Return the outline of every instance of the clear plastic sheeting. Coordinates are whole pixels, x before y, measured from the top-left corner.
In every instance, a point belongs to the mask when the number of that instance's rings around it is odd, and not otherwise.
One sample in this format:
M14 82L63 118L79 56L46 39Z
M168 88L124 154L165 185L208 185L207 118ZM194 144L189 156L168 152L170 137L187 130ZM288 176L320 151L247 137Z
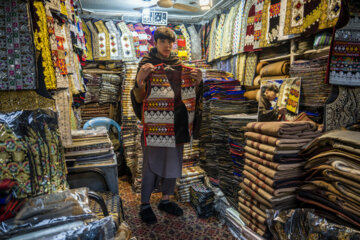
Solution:
M313 209L292 209L281 211L267 210L268 219L267 219L269 228L275 239L280 240L316 240L339 239L355 240L360 239L360 232L351 228L330 222L326 219L315 214Z
M50 228L57 228L62 229L60 225L73 223L76 227L76 222L91 219L97 217L91 211L89 207L88 190L87 188L81 188L77 189L73 189L28 199L27 201L18 213L15 218L10 219L0 224L0 239L6 239L23 234L37 231L41 229ZM69 226L65 229L69 229Z

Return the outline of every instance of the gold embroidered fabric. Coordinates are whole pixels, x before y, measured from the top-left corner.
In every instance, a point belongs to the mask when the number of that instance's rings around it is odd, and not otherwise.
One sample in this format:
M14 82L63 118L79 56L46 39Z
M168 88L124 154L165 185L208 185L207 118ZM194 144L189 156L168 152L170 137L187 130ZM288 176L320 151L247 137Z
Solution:
M98 33L99 39L98 37L99 43L99 59L97 60L110 60L110 44L109 33L103 22L101 20L94 23L98 31Z
M52 111L56 111L55 102L54 100L43 97L39 95L34 91L0 91L0 112L11 112L23 110L47 109L51 109Z
M88 28L85 22L86 21L82 21L82 27L85 37L85 43L86 47L85 56L87 61L91 61L93 60L92 43L90 30Z

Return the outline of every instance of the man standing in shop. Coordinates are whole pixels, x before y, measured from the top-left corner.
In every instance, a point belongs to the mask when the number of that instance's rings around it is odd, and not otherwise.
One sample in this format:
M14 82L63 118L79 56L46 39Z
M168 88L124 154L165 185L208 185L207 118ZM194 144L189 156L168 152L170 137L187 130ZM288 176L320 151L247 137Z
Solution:
M274 84L270 84L272 85L268 85L264 86L261 90L261 93L259 105L259 112L258 121L262 122L267 121L277 121L281 119L281 118L285 113L285 108L276 108L278 107L272 108L271 102L275 100L279 92L279 88Z
M150 205L150 196L155 189L159 189L162 193L162 199L158 205L158 209L173 215L178 216L183 215L183 211L176 203L169 200L169 196L174 194L176 179L181 177L183 153L183 143L188 142L191 137L188 128L188 116L187 108L181 98L182 79L176 79L175 75L166 74L168 82L170 83L171 88L168 86L156 88L149 86L154 79L150 80L151 73L155 71L155 66L161 64L172 67L179 69L177 66L182 64L176 53L172 52L173 46L176 39L175 34L170 28L164 27L160 27L154 32L155 48L152 48L148 55L143 58L139 64L135 86L132 91L131 94L133 108L138 118L144 121L144 102L146 102L150 94L156 102L156 95L171 94L167 96L174 96L174 110L169 117L174 117L174 135L176 142L173 147L152 146L146 145L144 141L148 141L143 131L142 143L143 155L142 184L141 189L141 202L139 214L143 222L150 224L156 223L157 219ZM191 77L196 80L195 84L196 90L202 80L202 74L200 69L192 69L190 73ZM157 111L162 119L169 116L165 111ZM155 90L158 91L155 95ZM181 74L176 76L182 76Z

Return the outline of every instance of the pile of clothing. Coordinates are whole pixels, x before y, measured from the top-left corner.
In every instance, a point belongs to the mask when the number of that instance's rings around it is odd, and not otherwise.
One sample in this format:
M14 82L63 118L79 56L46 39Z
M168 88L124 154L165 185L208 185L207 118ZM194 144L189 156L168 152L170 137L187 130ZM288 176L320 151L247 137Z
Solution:
M72 137L73 141L72 145L65 147L65 153L66 163L68 167L83 165L88 164L95 164L114 163L114 154L112 142L108 136L107 129L105 128L99 128L95 130L72 130Z
M330 94L331 89L331 85L325 83L325 79L327 66L328 56L312 60L298 60L293 62L290 68L290 77L301 77L301 88L300 111L307 112L311 119L319 123L322 122L324 110L324 106L326 101Z
M303 168L305 161L298 154L301 148L320 135L322 130L316 123L309 121L299 121L297 122L255 122L247 124L245 155L245 162L243 174L244 180L240 185L241 189L239 193L239 207L240 217L248 227L261 236L267 236L268 232L266 225L266 214L265 209L288 209L298 207L295 191L303 182Z
M16 182L9 179L5 179L0 181L0 222L2 222L6 220L15 216L16 214L20 209L24 202L22 200L16 199Z
M202 182L197 182L199 183L192 184L190 188L190 199L191 203L195 209L197 214L199 218L207 218L214 215L214 194L211 189L207 188Z
M199 140L194 140L190 143L188 143L184 144L183 157L183 168L199 165L199 159L200 153L199 144Z
M132 171L132 175L136 175L133 170L136 169L136 162L138 158L137 155L141 154L142 157L142 151L138 150L142 148L139 145L141 137L139 135L137 124L138 120L134 112L132 107L131 96L131 91L134 86L137 71L138 63L125 63L124 66L122 75L124 80L123 82L121 98L121 118L122 136L125 160L127 165L130 169ZM138 183L135 185L139 185Z
M86 104L91 103L97 103L99 102L101 81L101 75L99 74L92 74L86 73L86 70L84 70L84 79L86 86L87 92L86 90L84 103Z
M210 69L212 68L211 65L207 64L206 61L207 60L194 60L190 61L184 62L184 65L188 66L188 67L204 69Z
M312 142L303 152L307 159L305 167L307 184L303 185L297 195L297 198L307 206L315 207L318 211L319 215L327 218L333 222L349 226L360 229L360 206L359 202L360 198L360 166L359 162L360 148L360 132L341 130L334 130L323 135Z
M216 125L219 119L215 119L219 116L243 113L256 113L258 109L257 102L255 101L247 101L243 95L245 91L241 87L239 81L233 79L229 73L218 70L211 69L209 70L204 70L203 75L204 85L203 100L202 123L200 131L200 145L203 150L200 159L201 166L205 169L209 177L215 180L214 181L218 180L218 162L216 154L216 146L217 136L214 131Z
M122 80L120 76L115 74L102 74L102 80L100 90L99 102L100 104L107 103L114 103L118 102L119 90L122 84Z
M196 167L191 167L183 168L182 171L182 176L179 180L178 178L176 185L175 194L180 202L190 202L190 188L192 184L202 182L205 175L205 171L198 166L194 166Z

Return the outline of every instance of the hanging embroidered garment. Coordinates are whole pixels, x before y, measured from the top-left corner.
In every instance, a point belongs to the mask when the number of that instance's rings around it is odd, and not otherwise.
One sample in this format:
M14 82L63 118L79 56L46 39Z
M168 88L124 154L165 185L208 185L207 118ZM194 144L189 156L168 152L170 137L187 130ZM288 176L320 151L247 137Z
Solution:
M130 31L125 23L126 22L120 22L116 24L121 33L121 43L123 54L123 61L127 62L128 61L135 61L136 59L136 55L134 46L134 42Z
M146 146L163 147L176 147L176 144L180 144L188 141L192 135L194 116L195 118L196 94L195 80L190 77L191 68L180 65L171 67L171 70L163 64L155 65L155 69L151 74L147 81L148 93L143 102L143 109L142 120L144 127L144 138ZM181 132L177 132L177 129L184 132L184 128L189 130L185 133Z
M247 53L241 53L237 56L239 56L237 65L238 71L238 73L237 78L240 83L240 85L244 85L245 74L246 58Z
M227 57L231 55L232 45L233 38L232 40L234 24L235 11L236 7L234 6L233 6L230 11L226 18L224 25L224 30L222 38L222 45L223 45L221 53L221 57Z
M84 53L86 55L84 55L87 61L92 61L93 59L92 41L92 37L87 25L85 21L83 21L83 30L85 38L85 43L86 49Z
M359 41L360 37L360 14L358 15L352 15L347 25L339 30L336 30L331 50L331 54L329 74L329 83L337 85L360 86L360 45Z
M73 74L77 74L74 67L74 55L76 55L73 49L73 46L71 37L70 28L73 30L74 26L72 25L63 24L61 27L61 33L65 40L64 43L65 57L66 63L66 67L68 71L68 73Z
M149 47L148 46L148 36L145 31L143 25L140 23L138 23L134 25L134 28L137 33L139 38L139 42L140 58L148 54Z
M110 40L108 31L105 26L102 20L101 20L94 23L98 31L99 41L99 59L97 60L110 60Z
M0 90L25 90L36 89L37 85L36 79L35 62L35 48L28 22L29 24L28 4L18 0L0 0L0 19L1 23L0 34L0 42L1 46L0 53L1 60L0 65Z
M246 0L242 0L237 4L237 8L235 14L236 14L235 18L233 34L232 39L233 37L232 48L232 54L234 55L238 53L239 51L240 44L240 40L242 36L241 34L241 30L243 18L244 9Z
M110 56L112 60L120 60L122 59L121 52L122 54L121 45L120 34L115 25L113 22L114 21L106 21L105 24L108 30L110 38Z
M130 32L133 39L134 46L136 55L136 58L140 58L140 52L141 54L140 47L140 42L138 34L135 29L133 24L127 24L127 26Z
M264 9L264 4L265 0L257 0L255 4L255 8L254 27L254 38L253 49L255 49L259 48L260 44L260 40L262 31L262 17Z
M151 48L155 47L155 42L154 35L153 37L155 30L156 32L156 26L144 26L144 30L147 35L148 47L149 52Z
M78 15L75 14L74 16L75 26L76 43L73 45L76 45L76 47L81 49L82 51L82 55L81 57L83 62L86 59L87 55L86 43L85 36L83 29L83 25L84 25L81 19Z
M310 1L302 0L287 0L287 9L284 30L284 35L294 34L298 34L302 33L307 34L313 34L322 29L330 28L334 26L337 22L340 12L341 4L341 0L314 0Z
M207 59L207 55L206 52L207 54L208 38L207 32L208 26L209 24L207 23L203 25L200 31L201 43L201 53L202 59Z
M190 36L189 35L184 25L185 24L181 24L180 26L180 30L182 34L184 37L186 45L186 49L188 56L188 61L191 61L192 59L191 42Z
M215 60L220 58L221 57L222 47L223 46L222 39L226 14L221 14L220 16L219 23L216 30L215 47Z
M188 31L190 35L191 41L191 46L192 60L201 60L201 50L202 52L201 45L201 39L199 33L198 33L193 25L192 25L188 27Z
M279 36L280 20L281 9L283 2L286 2L283 0L270 0L269 16L268 21L268 26L267 37L270 43L274 43L277 42Z
M244 85L247 86L253 86L253 82L255 74L257 63L257 54L253 52L247 54L246 63L245 74Z
M248 0L246 3L244 11L242 24L241 31L241 36L246 36L241 38L240 46L239 51L241 53L245 51L252 51L253 49L254 35L254 27L255 7L255 0Z
M91 34L91 40L93 56L93 59L96 60L100 57L99 37L98 34L97 30L96 30L94 25L93 25L92 21L87 21L86 24Z
M267 35L269 27L269 21L270 1L272 0L264 0L263 10L262 12L261 29L261 33L259 43L259 48L261 48L270 47L271 45L268 40Z
M48 33L49 34L50 46L55 73L57 89L65 88L69 87L67 76L68 72L66 62L66 55L64 49L64 45L65 39L63 35L62 37L61 27L58 23L53 17L48 3L46 1L45 5L45 9L47 17Z
M181 60L186 61L188 60L188 54L186 46L186 40L181 30L180 25L177 25L173 27L173 29L177 37L177 52L178 56Z
M208 55L208 62L212 62L215 58L215 43L216 39L217 21L217 17L213 17L215 18L212 20L210 31L209 40L208 52L207 57Z

